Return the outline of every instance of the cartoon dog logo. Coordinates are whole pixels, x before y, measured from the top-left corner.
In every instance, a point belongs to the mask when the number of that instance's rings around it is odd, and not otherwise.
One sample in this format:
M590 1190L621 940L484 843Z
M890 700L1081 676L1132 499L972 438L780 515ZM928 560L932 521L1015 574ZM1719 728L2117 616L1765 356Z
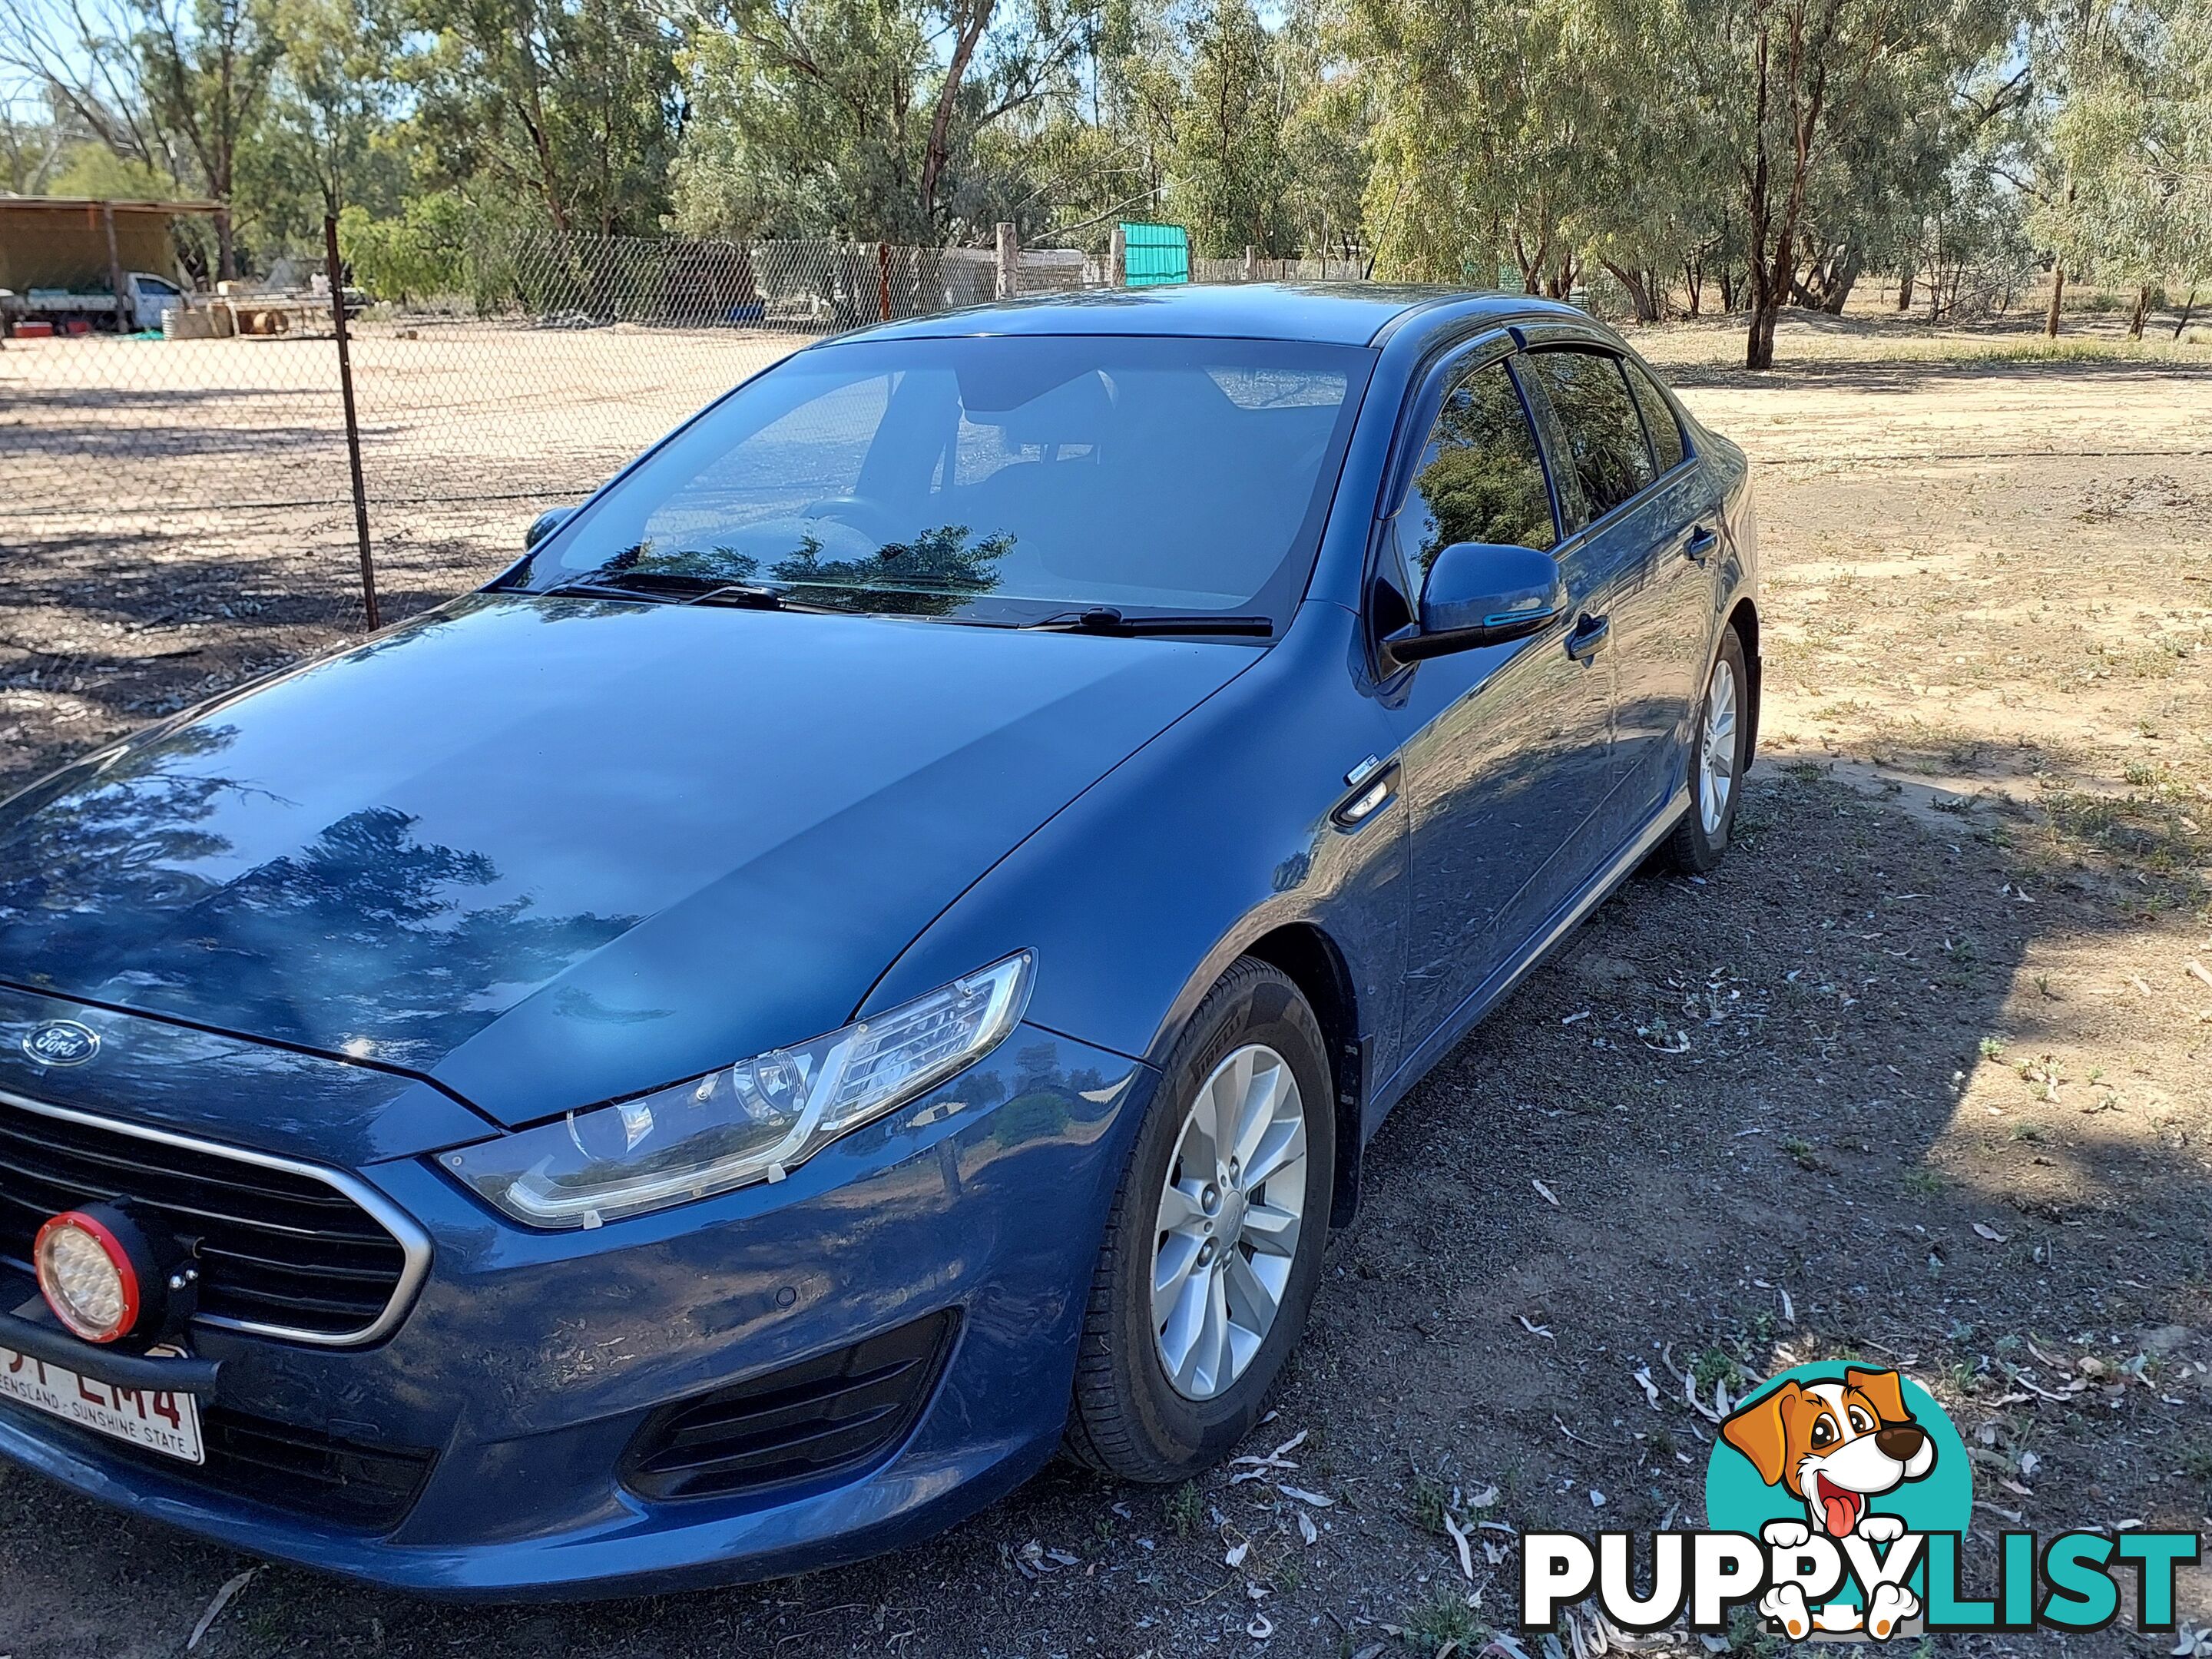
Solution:
M1738 1410L1722 1425L1723 1438L1751 1462L1763 1483L1778 1486L1804 1503L1811 1526L1801 1529L1795 1522L1771 1522L1764 1533L1770 1543L1790 1548L1818 1533L1838 1540L1853 1535L1884 1545L1904 1534L1905 1523L1897 1516L1870 1513L1870 1500L1929 1474L1936 1463L1936 1444L1904 1403L1898 1372L1845 1369L1842 1382L1790 1381ZM1881 1638L1920 1611L1917 1597L1898 1584L1879 1587L1865 1614L1865 1629ZM1802 1594L1788 1585L1761 1598L1760 1611L1778 1620L1793 1639L1804 1637L1813 1626Z

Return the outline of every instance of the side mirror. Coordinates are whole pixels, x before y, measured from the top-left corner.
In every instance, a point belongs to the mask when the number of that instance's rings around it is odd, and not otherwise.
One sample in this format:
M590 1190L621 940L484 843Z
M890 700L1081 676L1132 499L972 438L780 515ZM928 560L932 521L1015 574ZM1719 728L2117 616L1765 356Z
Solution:
M1517 545L1459 542L1442 549L1430 566L1419 604L1418 624L1394 633L1383 642L1391 655L1401 661L1413 661L1520 639L1542 630L1567 610L1567 594L1556 562L1550 554Z
M562 507L550 509L543 513L533 521L526 532L523 543L525 552L532 550L571 518L579 509L574 507Z

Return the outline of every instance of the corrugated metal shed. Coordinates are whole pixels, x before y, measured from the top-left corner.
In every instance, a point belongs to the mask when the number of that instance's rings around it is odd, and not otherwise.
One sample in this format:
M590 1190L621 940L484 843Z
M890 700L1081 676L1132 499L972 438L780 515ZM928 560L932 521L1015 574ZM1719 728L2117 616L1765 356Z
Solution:
M22 294L35 287L103 290L108 286L109 253L102 210L112 211L117 261L123 270L172 276L177 263L169 226L176 216L219 213L222 205L210 201L130 201L0 195L0 288Z

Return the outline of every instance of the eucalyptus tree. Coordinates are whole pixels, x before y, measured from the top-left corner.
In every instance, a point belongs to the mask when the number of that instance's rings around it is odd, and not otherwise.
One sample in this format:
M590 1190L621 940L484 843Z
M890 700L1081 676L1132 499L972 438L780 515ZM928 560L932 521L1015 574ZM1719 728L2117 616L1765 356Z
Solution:
M1292 252L1298 240L1291 210L1291 173L1285 138L1297 94L1288 82L1287 60L1248 0L1203 0L1182 17L1180 33L1188 70L1185 104L1170 158L1169 212L1190 230L1194 251L1203 255L1230 258L1249 246L1273 258Z
M380 0L275 0L274 28L281 45L262 134L247 158L256 198L269 217L287 214L297 222L285 228L320 245L319 220L356 203L385 214L401 210L412 180L400 125L403 109L398 70L404 43L398 10Z
M676 65L679 34L653 0L407 0L400 18L411 43L403 70L414 104L413 128L424 145L428 182L471 193L498 210L525 204L560 235L654 233L666 206L666 175L687 112Z
M2056 253L2050 331L2056 331L2065 274L2087 273L2136 289L2130 332L2140 337L2154 289L2167 279L2193 289L2212 279L2212 0L2105 0L2083 6L2063 36L2065 94L2051 112L2042 198L2032 223Z
M1528 291L1567 292L1581 268L1581 252L1569 232L1570 221L1598 185L1591 145L1593 76L1576 52L1577 39L1602 40L1602 32L1580 30L1574 0L1543 0L1505 8L1475 0L1350 0L1351 40L1376 82L1371 171L1365 193L1366 217L1378 275L1418 280L1491 283L1509 263Z
M1775 325L1795 291L1823 173L1841 162L1880 174L1909 166L1912 147L1905 119L1929 86L1967 76L2014 33L2018 0L1680 0L1680 44L1703 107L1724 138L1742 209L1741 250L1747 276L1747 367L1771 367Z
M696 116L677 168L678 222L691 231L827 235L928 244L975 232L1019 196L985 136L1020 119L1036 121L1054 98L1063 95L1097 27L1097 9L1085 0L709 0L696 14L681 64Z

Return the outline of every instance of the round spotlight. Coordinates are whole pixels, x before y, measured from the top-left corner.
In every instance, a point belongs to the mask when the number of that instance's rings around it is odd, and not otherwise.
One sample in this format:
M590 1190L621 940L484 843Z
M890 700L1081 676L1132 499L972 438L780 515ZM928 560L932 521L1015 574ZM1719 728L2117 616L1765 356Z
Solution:
M91 1343L108 1343L129 1334L137 1324L142 1309L142 1278L118 1227L97 1214L80 1210L58 1214L42 1224L34 1241L33 1257L40 1291L56 1316L76 1335Z

